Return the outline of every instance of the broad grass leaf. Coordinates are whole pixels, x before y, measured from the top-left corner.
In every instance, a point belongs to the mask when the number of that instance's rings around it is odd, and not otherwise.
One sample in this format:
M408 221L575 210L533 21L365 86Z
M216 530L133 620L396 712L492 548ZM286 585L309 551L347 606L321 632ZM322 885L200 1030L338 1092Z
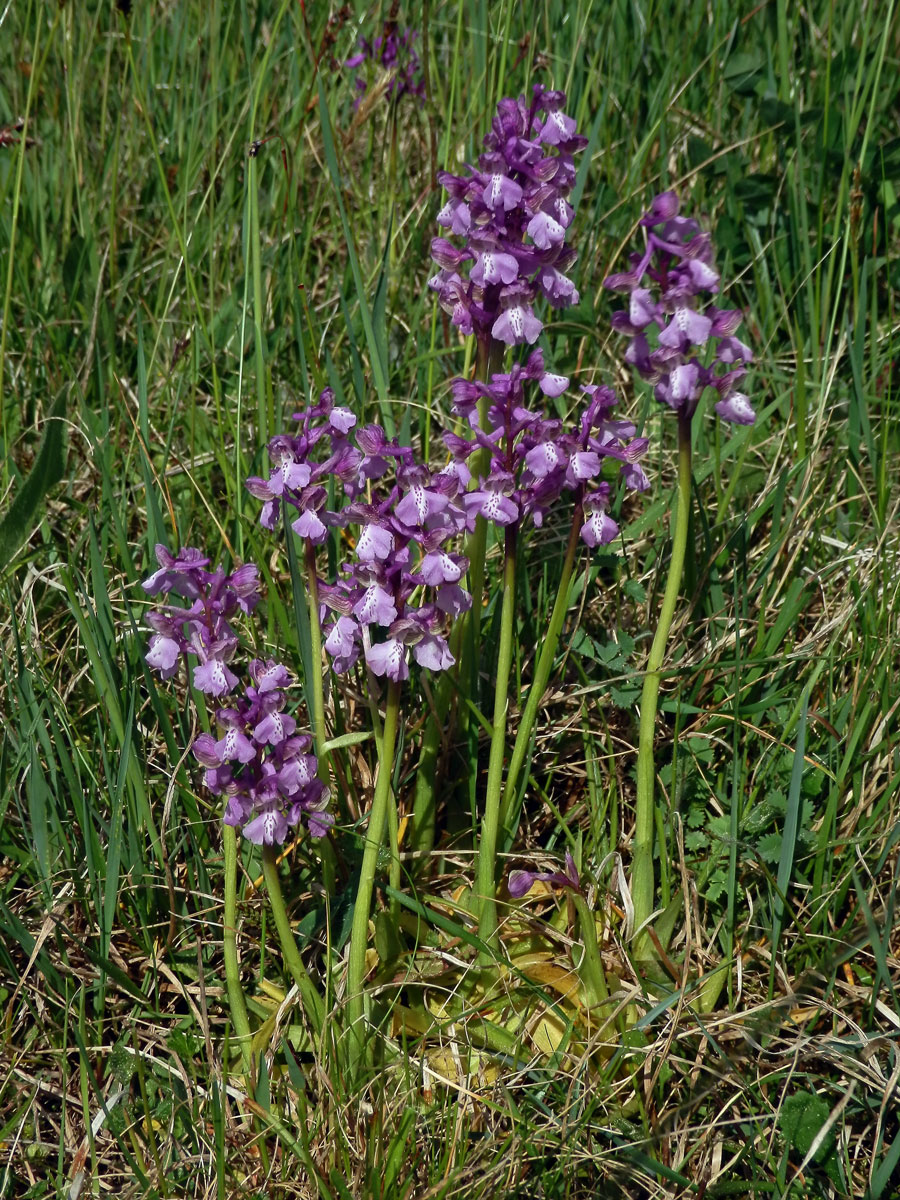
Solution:
M37 519L42 501L51 488L62 479L65 469L65 420L66 393L60 392L46 421L42 441L31 470L19 489L9 508L0 522L0 570L6 568L29 535Z

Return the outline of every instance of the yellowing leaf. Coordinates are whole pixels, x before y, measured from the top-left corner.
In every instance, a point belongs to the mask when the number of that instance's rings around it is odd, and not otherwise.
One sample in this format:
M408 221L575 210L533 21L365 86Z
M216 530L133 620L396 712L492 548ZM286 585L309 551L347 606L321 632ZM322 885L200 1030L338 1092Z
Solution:
M526 977L540 986L550 988L565 998L581 1003L579 992L580 981L577 973L573 970L564 968L552 962L536 963L522 972Z
M546 1011L537 1021L531 1031L531 1039L536 1050L543 1055L552 1055L557 1052L566 1035L566 1025L552 1013Z

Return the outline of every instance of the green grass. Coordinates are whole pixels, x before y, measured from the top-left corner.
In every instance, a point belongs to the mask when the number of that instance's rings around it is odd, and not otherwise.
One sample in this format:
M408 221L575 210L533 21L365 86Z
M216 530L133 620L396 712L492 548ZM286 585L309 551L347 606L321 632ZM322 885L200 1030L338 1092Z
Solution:
M900 603L898 323L900 27L892 4L656 5L465 0L403 6L398 19L419 29L430 89L426 104L375 97L354 113L352 79L338 65L390 8L332 18L325 5L208 3L48 5L0 5L0 128L24 117L25 129L0 141L0 548L0 713L0 1197L89 1196L481 1197L894 1196L900 1184L897 1090ZM581 304L551 318L544 342L554 368L612 382L651 438L652 491L624 511L622 547L584 562L526 774L516 862L574 851L596 884L604 952L630 1027L604 1054L547 1054L534 1030L563 1011L547 980L532 981L512 1035L458 991L474 942L461 887L474 879L467 812L454 811L460 839L425 864L404 863L405 977L377 977L386 1037L370 1076L351 1089L327 1032L316 1048L288 983L257 881L262 864L243 855L238 938L252 1025L267 1029L267 1063L249 1095L231 1041L223 968L223 861L218 812L185 751L202 718L143 664L142 589L155 542L204 545L226 561L258 560L268 589L259 639L301 660L288 560L259 526L241 481L262 466L263 441L327 382L353 410L433 449L449 409L446 384L467 356L425 291L439 199L433 168L473 160L497 99L537 80L562 88L591 145L581 160L574 237ZM657 731L659 903L670 906L672 977L645 994L629 965L617 854L629 865L638 687L663 589L675 460L673 425L624 367L602 279L622 259L650 195L674 185L713 231L729 304L745 309L757 425L732 432L705 415L697 424L688 568L664 674ZM282 880L304 957L338 1008L360 830L346 829L343 888L323 898L315 859L298 847ZM554 596L567 531L551 523L524 571L512 698L523 699ZM552 964L571 968L574 916L547 899L525 909ZM364 812L376 745L367 740L338 751L350 801ZM419 712L408 712L394 784L401 806L412 805ZM424 1040L404 1017L429 992L457 999ZM500 608L485 613L486 656L495 655ZM345 705L346 731L367 726Z

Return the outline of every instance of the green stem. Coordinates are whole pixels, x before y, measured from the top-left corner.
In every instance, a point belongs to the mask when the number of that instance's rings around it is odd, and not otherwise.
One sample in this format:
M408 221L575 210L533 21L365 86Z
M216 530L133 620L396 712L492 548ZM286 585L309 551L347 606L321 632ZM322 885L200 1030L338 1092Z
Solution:
M633 839L631 892L634 909L635 955L638 960L653 956L651 941L645 927L653 912L655 891L653 849L655 802L654 734L661 674L669 634L678 599L684 565L689 526L691 483L691 419L680 413L678 419L679 455L671 561L657 627L650 650L641 696L634 835Z
M470 633L468 649L472 656L469 665L473 673L474 680L477 680L477 663L479 655L480 627L487 541L487 521L478 515L474 530L467 542L466 552L469 562L468 577L473 603L467 622ZM502 343L490 339L478 342L474 379L486 381L501 367L506 346ZM490 463L490 451L483 448L476 453L472 466L472 474L475 481L482 475L487 473ZM487 431L489 398L482 397L478 404L479 423L482 430ZM473 689L469 694L473 697L477 694Z
M316 548L310 539L304 539L311 656L312 712L313 730L317 759L317 776L326 788L331 788L330 756L326 748L327 734L325 719L323 669L323 659L316 565ZM319 842L323 869L323 880L327 896L334 894L336 866L334 850L326 837Z
M402 865L399 849L399 817L396 799L391 789L389 794L388 811L388 824L390 856L389 881L390 887L395 891L399 891L402 877ZM397 902L393 899L390 903L390 909L392 916L396 917L399 911Z
M267 347L264 329L264 309L262 285L258 206L257 154L252 150L246 162L247 194L247 210L246 217L249 233L245 240L245 252L251 261L244 266L252 278L253 300L253 320L257 405L257 437L261 445L268 441L270 425L267 401L266 368Z
M16 241L18 216L22 201L25 158L34 97L40 95L43 72L56 29L62 16L61 7L56 13L46 46L40 59L38 53L42 23L36 23L34 44L31 54L32 69L28 73L29 81L24 116L17 149L15 176L12 193L8 241L8 252L6 278L3 294L2 316L0 320L0 426L3 450L2 489L5 494L10 475L9 434L6 414L15 411L14 403L8 404L4 389L7 331L10 326L12 291L20 256L16 252Z
M399 891L402 873L402 867L399 848L399 816L397 802L392 788L389 788L387 810L388 843L391 859L389 871L389 887L395 891ZM373 674L367 670L367 693L373 733L379 762L382 758L383 732L382 724L376 700L377 685ZM390 914L396 921L399 910L398 902L393 897L390 901Z
M508 686L513 654L513 637L515 621L515 588L517 524L505 527L505 553L499 647L496 677L493 722L485 805L485 814L478 846L478 901L480 908L479 937L490 946L496 947L497 918L495 896L496 885L495 872L503 778L503 765L506 742L508 706Z
M225 965L226 989L232 1022L240 1046L245 1076L249 1076L251 1069L251 1030L239 972L236 936L237 910L237 840L234 826L223 825L223 836L225 879L223 942Z
M432 693L434 703L427 720L417 767L411 830L408 845L416 856L413 869L417 870L434 848L436 830L438 769L447 720L450 714L453 692L451 672L441 672ZM459 642L451 636L451 651L458 662L459 656ZM457 621L453 628L454 633L460 628L462 621Z
M360 1057L365 1044L364 1027L365 1012L363 991L369 918L377 861L383 838L389 804L394 750L396 739L399 711L400 684L392 681L388 689L382 734L375 792L369 816L364 852L351 929L348 966L347 1001L348 1025L351 1031L351 1047L356 1059Z
M319 615L318 585L315 545L308 539L304 541L312 665L313 719L319 778L328 786L330 782L330 776L326 746L327 736L325 717L321 630Z
M526 703L519 720L514 746L507 772L499 816L501 827L507 835L511 834L512 814L516 799L516 784L527 755L540 701L544 695L553 665L561 631L568 607L568 594L579 543L579 537L583 519L583 510L580 502L575 511L567 545L558 590Z
M324 1022L324 1006L322 998L309 976L301 958L287 913L281 888L276 849L271 846L263 846L263 870L267 888L270 906L275 923L283 958L297 987L308 1019L316 1036L321 1032Z
M609 996L601 954L597 940L596 923L584 897L576 893L572 893L578 919L584 951L583 957L578 970L583 984L586 1003L590 1009L609 1001Z
M436 831L437 777L438 762L449 718L450 732L465 743L469 724L469 711L463 704L455 713L455 724L451 710L455 695L454 680L460 681L462 691L477 703L479 692L479 645L487 543L487 523L480 515L466 544L466 555L469 560L467 584L473 598L472 608L454 624L450 639L451 652L456 660L455 680L443 673L434 691L434 709L427 722L417 773L410 846L417 854L424 857L433 849ZM484 381L501 368L506 348L504 344L489 338L477 340L474 378ZM481 448L473 457L471 466L474 480L487 473L490 463L490 452ZM482 430L487 426L488 400L483 397L479 404L479 420ZM457 787L465 787L466 779L457 775Z

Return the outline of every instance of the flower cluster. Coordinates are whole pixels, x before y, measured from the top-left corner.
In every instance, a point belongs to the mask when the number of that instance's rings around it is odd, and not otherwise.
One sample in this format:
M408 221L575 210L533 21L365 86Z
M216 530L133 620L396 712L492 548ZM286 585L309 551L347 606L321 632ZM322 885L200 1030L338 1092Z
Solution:
M167 679L175 675L180 657L197 659L193 672L194 687L210 696L228 696L231 703L215 712L221 737L201 733L191 749L206 769L206 784L214 794L228 796L225 823L243 827L244 836L258 844L281 843L303 815L312 837L324 836L334 819L325 811L328 793L316 776L317 758L309 754L310 738L295 735L296 720L285 712L284 688L291 682L286 668L272 661L253 660L248 667L253 683L237 698L231 698L241 682L230 666L239 643L230 621L239 612L250 614L259 601L256 565L246 564L227 576L221 567L209 571L210 559L194 547L184 547L174 557L163 545L156 546L159 569L142 584L149 595L177 595L191 602L189 607L170 605L145 615L153 632L145 661Z
M535 882L542 881L554 888L566 888L581 893L582 889L578 872L572 854L567 851L565 855L565 865L563 871L547 872L537 872L522 870L514 870L510 872L507 885L511 897L518 900L530 891Z
M548 509L567 490L584 504L585 517L580 536L591 547L612 541L619 529L607 512L612 488L601 476L605 459L619 460L626 485L644 491L650 484L638 462L649 446L646 438L636 438L633 423L609 419L617 400L610 388L598 384L582 388L588 400L575 431L565 430L562 421L525 407L525 385L535 385L544 397L559 398L569 385L568 378L546 371L542 351L534 350L523 365L515 363L508 373L494 374L489 382L456 379L453 384L454 411L473 428L472 439L447 433L444 439L454 459L462 463L480 447L490 453L489 468L474 490L467 492L462 501L471 527L477 514L499 526L507 526L529 517L539 527ZM487 428L480 427L478 407L481 400L487 400Z
M653 384L656 398L689 418L693 416L704 388L713 387L720 397L714 408L722 419L739 424L753 424L756 415L747 397L736 389L752 359L752 351L734 335L742 320L741 311L722 309L703 302L703 296L718 293L720 277L714 266L711 238L694 219L678 216L678 198L672 191L658 195L640 223L647 229L647 245L643 254L631 254L632 270L607 277L604 286L629 295L629 309L613 314L612 326L632 339L625 356L642 377ZM698 357L709 346L713 351L709 365L704 365Z
M229 620L238 612L251 613L259 600L256 566L248 563L227 576L220 566L214 571L209 570L210 559L193 547L184 547L175 557L160 543L154 551L160 568L142 584L149 595L178 595L192 602L188 608L170 605L147 614L147 620L153 631L146 660L165 680L175 675L180 657L190 655L198 660L193 670L193 685L202 692L216 697L231 692L239 682L229 666L239 642Z
M358 71L368 60L381 67L390 76L385 90L388 97L399 98L405 94L424 98L424 85L421 63L414 44L418 36L417 31L407 28L400 33L395 25L389 22L385 25L383 34L375 37L372 42L361 35L357 41L358 51L343 63L347 67ZM358 94L353 107L358 108L368 87L367 80L357 75L355 86Z
M242 827L243 835L256 845L282 844L303 817L311 837L324 837L335 819L325 810L329 792L317 777L317 758L309 753L311 737L296 735L296 720L285 712L284 690L292 681L285 667L273 661L252 660L248 669L253 682L234 703L217 711L216 721L221 737L201 733L192 746L195 757L206 767L205 782L212 793L228 797L224 820L227 824Z
M587 139L577 134L575 121L562 111L566 95L535 84L530 104L523 98L501 100L477 168L468 167L466 176L440 172L437 178L450 197L438 216L438 223L463 243L460 247L441 236L432 241L432 256L441 270L428 282L460 331L510 344L535 343L543 327L532 306L541 294L556 308L577 304L579 295L565 272L577 256L564 240L574 213L566 198L575 184L574 154L586 147Z
M293 508L298 514L291 526L299 536L317 545L325 542L329 526L340 525L339 515L326 509L329 482L332 478L338 480L349 494L356 495L365 487L366 481L387 468L383 461L373 462L353 445L349 437L357 418L347 409L335 405L332 389L325 388L316 404L293 417L299 424L299 431L294 435L282 434L272 438L267 447L271 465L268 478L249 477L245 485L254 497L264 502L260 522L264 528L275 531L283 512Z
M416 462L413 450L389 439L378 424L355 429L356 418L346 410L335 407L330 389L324 390L315 406L295 416L301 432L274 438L268 445L272 469L267 479L252 477L246 484L253 495L264 502L260 523L273 530L283 509L299 512L291 527L311 544L323 544L330 530L344 530L354 549L354 559L344 562L336 583L316 579L326 648L338 673L350 670L363 652L370 671L397 681L408 678L408 649L418 664L434 671L448 668L453 662L443 631L448 621L471 606L471 596L458 584L469 563L454 547L468 524L461 496L470 477L464 463L454 463L437 473ZM333 510L325 507L330 487L339 502ZM375 633L376 626L387 630L383 638Z
M344 511L346 521L357 528L354 559L344 563L337 586L322 590L323 603L336 614L325 641L336 671L348 670L364 648L366 664L373 673L397 681L409 678L408 649L419 665L434 671L445 670L455 662L443 633L449 621L471 607L471 597L459 584L469 562L454 548L466 527L466 513L459 502L463 476L457 471L434 472L409 460L397 464L396 482L379 503L352 502ZM373 444L371 448L383 454L387 439L376 425L359 433Z

